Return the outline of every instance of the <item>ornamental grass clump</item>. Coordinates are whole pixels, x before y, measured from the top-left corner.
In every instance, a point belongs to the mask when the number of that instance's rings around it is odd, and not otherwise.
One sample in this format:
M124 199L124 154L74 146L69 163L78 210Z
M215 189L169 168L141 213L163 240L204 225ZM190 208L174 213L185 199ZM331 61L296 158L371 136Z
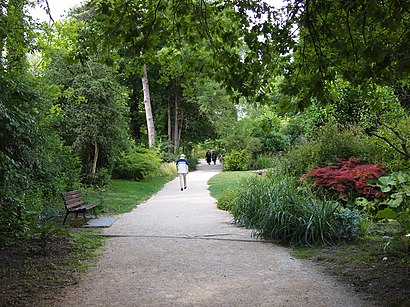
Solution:
M235 204L231 210L236 222L247 227L254 229L254 234L258 237L268 240L272 240L282 244L293 245L333 244L339 240L339 230L340 220L336 213L338 209L339 203L320 200L309 197L300 189L300 183L295 178L275 173L264 176L256 176L252 177L242 184L238 190Z

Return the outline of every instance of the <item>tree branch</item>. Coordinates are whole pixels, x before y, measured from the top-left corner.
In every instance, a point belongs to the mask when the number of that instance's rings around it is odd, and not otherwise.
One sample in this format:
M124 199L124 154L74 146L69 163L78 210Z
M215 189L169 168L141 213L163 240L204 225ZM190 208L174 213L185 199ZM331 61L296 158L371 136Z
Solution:
M373 132L370 133L370 134L384 141L391 147L395 150L402 155L403 155L407 158L410 158L410 154L406 151L403 151L391 142L388 139ZM403 144L402 145L403 147Z
M51 12L48 0L45 0L45 2L47 7L46 12L49 16L52 22L54 22L54 20L51 14Z
M400 147L401 145L402 150L397 146L395 145L385 137L379 135L374 132L371 132L371 136L372 135L384 141L395 150L406 157L406 158L410 158L410 154L407 148L407 139L400 134L394 127L391 127L384 123L379 119L377 119L377 121L379 125L384 127L391 131L401 142Z

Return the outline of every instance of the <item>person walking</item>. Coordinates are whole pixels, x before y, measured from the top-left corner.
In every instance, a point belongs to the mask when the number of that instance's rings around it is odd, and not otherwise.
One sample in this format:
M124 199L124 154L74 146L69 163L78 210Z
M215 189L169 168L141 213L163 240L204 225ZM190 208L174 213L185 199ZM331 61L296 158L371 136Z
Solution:
M187 179L186 179L189 169L188 162L184 154L181 154L179 158L176 163L177 170L179 178L180 183L180 187L181 191L182 191L187 188Z
M208 148L208 150L205 157L206 158L206 162L207 162L209 166L211 162L211 152Z
M213 151L212 154L212 160L214 164L215 165L216 165L217 155L216 151Z

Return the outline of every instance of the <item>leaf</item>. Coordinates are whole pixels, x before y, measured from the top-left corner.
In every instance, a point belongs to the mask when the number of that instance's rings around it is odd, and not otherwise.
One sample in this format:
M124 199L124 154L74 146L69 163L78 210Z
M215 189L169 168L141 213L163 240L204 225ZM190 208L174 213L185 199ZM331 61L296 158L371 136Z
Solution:
M382 202L382 204L386 204L387 205L391 208L397 208L401 205L403 201L403 197L402 193L396 193L391 195L391 199L387 200L389 201Z
M398 182L401 184L408 182L410 183L410 175L408 173L402 172L397 172L395 177L396 177Z
M376 215L376 218L389 219L397 219L398 215L396 212L389 208L385 208L385 209L378 211Z
M381 191L385 193L391 191L391 186L395 186L396 185L396 181L390 176L384 176L379 178L377 183L376 186L378 186L381 190Z

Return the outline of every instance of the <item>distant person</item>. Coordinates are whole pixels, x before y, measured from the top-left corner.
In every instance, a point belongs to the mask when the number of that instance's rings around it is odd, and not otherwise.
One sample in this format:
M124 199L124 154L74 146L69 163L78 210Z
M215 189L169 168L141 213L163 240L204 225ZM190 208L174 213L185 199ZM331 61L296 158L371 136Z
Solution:
M223 164L223 156L221 153L219 156L219 160L220 164Z
M206 159L206 163L207 161L208 165L210 165L212 157L211 151L208 149L208 150L205 157Z
M217 154L214 150L211 155L212 161L214 164L215 165L216 165L217 155Z
M187 188L187 179L186 179L189 169L188 162L186 159L184 154L181 154L179 158L176 162L176 165L180 183L180 187L181 191L182 191Z

